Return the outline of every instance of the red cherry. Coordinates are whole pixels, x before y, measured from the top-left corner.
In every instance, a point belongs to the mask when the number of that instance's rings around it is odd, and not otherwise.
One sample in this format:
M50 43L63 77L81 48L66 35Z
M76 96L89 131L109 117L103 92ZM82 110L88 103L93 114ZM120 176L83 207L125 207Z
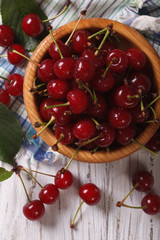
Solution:
M51 106L53 103L54 102L53 99L47 98L45 99L44 99L40 105L39 110L40 108L40 114L43 119L44 120L48 122L49 121L51 117L50 113L50 109L46 109L46 107Z
M138 72L137 73L133 73L129 76L128 81L129 84L133 85L139 90L141 90L143 95L146 94L150 91L151 87L151 81L149 77L142 73Z
M19 74L15 73L13 75L12 73L9 77L8 75L8 80L10 81L5 81L5 87L9 94L13 96L18 96L22 95L23 91L23 76Z
M39 198L41 201L42 202L46 204L51 204L55 203L59 196L59 191L57 187L53 184L50 183L50 184L45 185L42 189L39 194Z
M148 108L143 111L145 112L141 111L141 107L139 103L138 106L137 104L134 108L130 109L130 112L132 116L132 122L136 124L145 122L149 117L150 113L150 109Z
M132 116L130 112L126 110L118 108L119 107L114 107L110 109L108 113L108 119L110 123L114 128L119 129L123 129L127 128L130 124L132 120Z
M67 99L69 103L71 112L75 114L79 114L83 112L87 109L88 105L88 98L85 92L79 89L72 89L74 90L70 90L67 95Z
M61 52L64 58L70 58L72 54L70 48L66 45L60 40L58 40L56 41L58 46L59 46ZM55 43L54 42L50 45L49 50L49 54L51 57L53 59L57 61L57 60L61 59L61 57L59 53L59 51Z
M147 148L154 152L159 152L160 150L160 130L159 128L156 132L146 145Z
M95 184L91 183L87 183L87 184L82 185L79 190L79 195L82 199L83 201L89 205L95 205L99 202L101 198L101 194L100 190Z
M44 30L44 26L41 21L38 15L34 13L29 13L31 14L27 14L23 19L21 25L24 32L29 36L34 37L38 37L42 34Z
M96 56L95 55L95 50L94 50L90 48L86 49L82 52L81 57L88 58L94 62L96 68L100 68L104 67L105 63L105 57L104 55L100 53Z
M57 77L58 78L63 80L72 79L73 75L74 68L75 62L76 61L72 58L63 58L65 59L61 59L57 61L56 62L54 65L54 71Z
M142 192L146 192L150 190L152 187L154 183L154 179L151 173L144 171L139 171L141 172L137 172L136 175L135 173L132 179L132 183L134 187L138 182L138 186L135 189L138 191Z
M88 118L84 118L86 119L79 120L73 127L73 133L76 138L83 141L87 140L91 138L95 135L96 131L96 126L94 122L90 119Z
M86 30L77 30L79 31L75 32L72 38L72 48L75 52L81 54L87 47L88 49L88 42L89 42L88 38L90 34L90 32Z
M73 142L75 138L73 134L73 124L69 123L70 124L67 124L63 126L58 126L58 124L55 128L55 135L58 140L61 136L63 134L64 136L60 141L62 144L67 145L72 143Z
M130 124L127 128L123 129L117 131L116 136L116 140L119 144L124 145L126 145L131 142L131 141L134 137L136 133L136 129L131 125Z
M71 186L73 182L73 178L72 173L68 170L66 170L63 168L57 172L55 179L55 184L58 188L63 189L67 189Z
M96 75L93 80L93 88L97 91L101 93L104 93L109 91L114 87L115 81L113 74L111 72L107 72L107 73L103 78L103 74L105 70L100 70L102 71L99 71Z
M8 106L9 106L10 102L10 97L7 91L3 89L0 89L0 102L5 105Z
M107 56L106 59L107 67L112 61L111 67L110 65L110 70L114 72L118 73L122 72L126 70L128 66L128 61L126 53L120 49L115 49L111 51L110 51Z
M141 202L141 206L144 207L145 205L145 208L143 208L143 211L148 214L150 215L154 215L159 213L160 211L160 197L158 195L150 193L151 194L148 194L144 197L143 198Z
M97 93L96 95L97 99L96 103L92 102L89 105L87 111L88 115L92 117L93 118L101 119L105 117L107 112L107 108L108 108L105 98L101 95Z
M145 53L141 50L136 48L129 48L131 49L127 49L126 54L130 65L136 70L142 70L144 67L146 63L146 57Z
M46 59L42 61L39 67L37 72L39 79L43 82L48 82L55 78L56 76L54 70L54 65L55 61L51 59Z
M9 46L13 43L15 35L14 32L10 26L3 24L4 25L0 25L0 46L4 47L8 47Z
M12 52L13 51L9 49L11 48L8 48L7 53L8 57L8 61L12 64L14 65L18 65L24 63L25 59L24 57L16 53ZM20 53L24 55L26 54L26 50L25 49L22 45L18 44L12 44L10 47Z
M61 100L61 99L63 100L66 96L68 92L70 87L69 88L69 83L67 81L59 79L54 79L50 81L47 85L47 89L48 95L52 98Z
M25 205L24 205L23 209L23 213L25 217L32 221L40 219L44 214L45 210L44 204L39 200L34 200L29 202Z

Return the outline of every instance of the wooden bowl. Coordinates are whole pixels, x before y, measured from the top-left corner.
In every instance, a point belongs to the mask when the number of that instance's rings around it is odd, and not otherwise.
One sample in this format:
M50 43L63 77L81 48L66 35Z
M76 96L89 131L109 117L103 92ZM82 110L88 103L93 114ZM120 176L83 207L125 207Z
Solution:
M152 74L158 93L160 93L160 60L156 52L143 36L133 29L127 26L116 21L105 19L94 18L90 19L86 19L82 20L78 26L77 30L82 29L103 29L109 24L113 23L113 27L127 43L129 41L129 45L140 49L144 51L150 63ZM120 148L116 150L109 152L99 151L92 155L91 155L89 151L83 150L79 150L74 159L81 161L95 163L100 163L109 162L121 159L137 151L140 147L136 144L132 142L126 146ZM32 125L37 121L42 122L41 116L40 116L37 104L35 95L29 91L32 87L33 81L36 75L37 67L34 63L29 62L25 73L24 84L24 101L27 112ZM53 41L49 34L38 46L32 55L31 59L39 63L41 62L44 56L47 52L50 45ZM145 145L153 135L158 128L158 124L150 123L145 129L138 137L136 140L142 144ZM67 35L71 33L75 25L76 21L74 21L56 29L54 32L55 39L60 39ZM52 131L48 127L44 132L42 132L41 137L50 147L57 141ZM73 154L75 150L74 148L60 144L59 145L59 152L64 155L70 158ZM155 105L155 110L157 114L157 117L160 117L160 108L158 107L159 101L157 101Z

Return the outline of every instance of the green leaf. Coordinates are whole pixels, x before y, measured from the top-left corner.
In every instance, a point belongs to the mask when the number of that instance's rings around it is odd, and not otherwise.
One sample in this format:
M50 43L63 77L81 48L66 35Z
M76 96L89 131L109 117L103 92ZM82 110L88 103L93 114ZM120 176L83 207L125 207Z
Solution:
M19 122L14 113L7 108L6 106L1 103L0 104L0 161L8 163L12 165L13 165L13 159L16 154L19 150L21 146L23 138L23 135L21 127Z
M0 167L0 182L4 181L11 177L13 173L12 171L8 171L5 169Z
M47 19L47 17L38 5L34 0L2 0L1 5L1 10L2 20L3 24L7 24L8 25L14 30L16 37L15 42L18 43L22 44L28 51L33 51L42 40L48 33L49 32L45 30L43 34L39 37L37 38L33 38L26 35L23 30L21 26L21 23L24 16L30 13L35 13L39 16L41 20L43 20Z

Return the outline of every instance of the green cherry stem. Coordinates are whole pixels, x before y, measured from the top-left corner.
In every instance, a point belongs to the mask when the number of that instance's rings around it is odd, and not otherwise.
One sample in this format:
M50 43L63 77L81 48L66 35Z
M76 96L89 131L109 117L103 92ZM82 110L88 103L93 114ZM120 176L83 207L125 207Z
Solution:
M131 141L139 146L144 149L156 156L158 156L160 155L156 153L145 147L145 146L138 142L134 139L131 140Z
M108 29L108 27L106 31L106 32L98 48L94 54L96 57L98 55L99 51L102 47L106 39L110 32Z
M58 149L58 143L66 136L62 133L61 133L59 138L56 143L52 146L52 150L57 151L58 151L59 147Z
M67 170L75 156L81 147L81 146L77 148L74 153L70 159L68 163L64 168L66 170Z
M80 147L84 146L90 143L91 142L95 141L97 139L102 136L101 132L99 135L93 138L83 142L77 144L81 146Z
M154 116L154 119L157 119L157 115L155 111L152 106L148 107L150 108Z
M97 37L96 36L101 34L107 31L107 28L105 28L93 34L88 37L88 40L92 39L93 37Z
M74 223L78 213L80 209L84 202L85 201L81 201L81 202L78 208L72 221L70 225L70 228L74 228Z
M124 202L135 189L136 188L139 186L139 183L136 183L129 193L120 201L117 203L120 205L122 205Z
M11 82L11 80L2 76L0 76L0 78L2 78L4 80L9 82L10 84Z
M65 106L69 106L70 105L68 101L67 103L58 104L49 106L44 107L47 109L49 109L55 107Z
M30 201L30 199L28 194L23 180L20 174L21 173L16 174L18 175L20 179L24 189L26 195L28 200L29 203Z
M145 108L147 108L154 104L160 97L160 95L158 95L152 102L148 104Z
M56 40L55 39L53 35L52 27L49 27L49 32L52 38L52 39L56 46L59 52L61 59L63 59L64 58L60 49L58 45Z
M76 23L76 24L69 37L65 43L65 45L69 45L68 44L70 41L77 28L77 25L78 27L80 20L81 22L82 17L86 15L87 10L86 9L82 11L81 10L80 16L77 22Z
M105 70L105 71L102 75L102 76L100 77L105 78L106 75L111 65L112 65L113 61L111 59L111 61Z
M32 174L28 171L24 169L21 169L28 174L42 189L43 187Z
M41 129L38 133L33 135L32 138L35 139L51 124L51 122L52 124L55 119L55 118L53 115L50 120L44 127L44 128Z
M116 206L119 207L123 206L124 207L135 209L145 209L147 207L145 206L138 207L132 206L127 205L123 203L121 204L123 205L119 205L119 202L117 202Z
M36 173L41 174L46 176L55 177L57 176L54 175L45 173L34 170L25 168L22 168L22 170L30 171ZM27 173L28 173L28 172L27 171Z
M7 55L0 55L0 57L7 57Z
M60 13L54 17L50 19L42 20L42 23L45 23L57 18L63 14L68 8L71 3L71 1L67 0L67 3L66 4Z

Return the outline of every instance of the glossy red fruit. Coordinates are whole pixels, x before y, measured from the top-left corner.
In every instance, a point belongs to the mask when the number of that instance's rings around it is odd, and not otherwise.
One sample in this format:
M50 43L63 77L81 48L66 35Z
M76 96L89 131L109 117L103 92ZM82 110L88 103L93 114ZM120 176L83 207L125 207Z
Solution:
M71 112L75 114L79 114L83 112L87 109L88 105L88 98L86 94L83 90L77 89L73 89L69 91L67 95L67 99L69 103Z
M128 66L128 59L126 53L120 49L115 49L111 51L107 54L106 61L107 67L112 61L111 67L110 65L110 70L116 73L118 73L122 72L126 70Z
M128 81L128 83L134 86L139 90L141 90L141 91L143 95L148 93L150 91L151 87L151 82L150 78L146 75L142 73L138 72L134 73L133 73L129 76Z
M93 118L99 119L103 119L106 115L108 106L107 105L105 98L101 95L97 93L96 94L97 100L95 104L93 101L89 104L87 111L88 115Z
M156 132L146 145L147 148L154 152L159 152L160 150L160 130L159 128Z
M96 131L96 126L94 122L89 118L85 118L85 119L80 120L75 123L73 127L73 133L75 137L79 140L83 141L87 140L91 138L95 135Z
M67 124L63 126L58 126L58 124L55 128L55 135L57 139L59 139L62 133L64 136L60 141L63 145L67 145L73 143L73 142L75 138L73 134L73 125L74 124L70 123L68 124Z
M39 109L40 111L40 115L43 119L44 120L48 122L49 121L51 117L50 113L50 109L46 109L46 107L53 105L54 102L53 99L49 98L45 98L40 105Z
M25 217L32 221L40 219L44 214L45 210L44 204L39 200L35 200L31 201L24 205L23 209L23 213Z
M138 106L137 104L134 108L130 109L130 112L132 116L132 122L136 124L142 123L146 121L147 121L147 120L149 117L150 113L150 109L148 108L147 108L143 111L141 111L141 107L139 103Z
M105 76L103 78L103 74L105 70L102 69L102 70L97 73L92 82L93 82L93 88L97 91L101 93L105 93L109 91L114 87L115 81L113 74L111 72L107 72Z
M137 191L143 192L146 192L150 190L151 190L152 187L154 183L154 179L151 173L150 173L146 171L140 171L136 173L135 173L132 179L132 184L134 187L137 183L140 185L135 188Z
M42 82L48 82L55 78L56 78L55 72L54 71L54 67L55 61L51 59L46 59L42 61L38 69L37 74L39 78Z
M7 53L8 57L8 61L12 64L14 65L18 65L24 63L25 59L24 57L19 55L19 54L12 52L13 51L9 49L11 48L8 48ZM22 45L18 44L12 44L10 47L20 53L24 55L26 54L26 50L25 49Z
M86 30L79 30L75 32L72 38L72 48L75 52L81 54L87 47L88 49L88 42L89 42L88 38L90 34L90 32Z
M68 170L66 170L63 168L57 172L55 179L55 184L58 188L63 189L67 189L71 186L73 182L73 178L72 173Z
M70 48L66 45L65 44L65 43L60 40L57 40L57 44L59 47L62 54L64 58L70 58L72 54ZM53 60L54 59L56 61L60 59L61 59L61 57L59 53L59 51L55 43L54 42L50 45L49 50L49 54Z
M0 103L5 104L3 105L9 106L10 102L10 97L7 91L3 89L0 89Z
M95 68L100 68L104 67L105 63L105 56L101 53L99 53L96 57L95 54L95 50L90 48L86 49L82 52L81 57L88 58L94 62L95 66Z
M47 89L48 95L52 98L62 100L65 98L70 88L69 83L67 81L59 79L54 79L50 81L47 85Z
M113 127L117 129L123 129L127 128L130 124L132 120L132 116L130 112L126 110L116 107L114 107L110 109L108 113L108 119L110 123L112 126Z
M8 47L9 46L13 43L15 35L14 32L10 26L3 24L4 25L0 25L0 46L4 47Z
M54 71L57 77L58 78L64 80L72 79L74 70L75 62L76 61L72 58L63 58L65 59L61 59L57 61L56 62L54 65Z
M95 205L100 201L101 197L101 193L100 190L95 184L91 183L87 183L87 184L82 185L79 190L79 195L83 201L87 204L93 206L91 205Z
M146 61L146 57L145 53L141 50L136 48L129 48L131 49L127 49L126 54L130 65L136 70L141 70L145 67Z
M21 25L24 32L29 36L34 37L38 37L42 34L44 30L44 26L40 19L40 18L37 14L33 13L29 13L31 14L27 14L23 19Z
M8 93L13 96L19 96L23 94L23 76L19 74L15 73L10 75L9 74L8 79L10 81L5 81L5 87Z
M130 124L127 128L119 130L116 132L116 140L119 144L124 145L125 145L129 144L134 137L136 133L136 129L131 125Z
M59 191L57 187L53 184L49 183L50 184L45 185L42 189L39 194L39 198L41 201L42 202L46 204L51 204L55 203L59 196Z
M116 104L120 107L128 109L134 108L138 103L140 101L138 89L131 85L125 85L118 87L115 91L114 100Z
M144 197L143 198L141 202L141 206L143 207L145 206L145 208L143 208L143 210L146 214L153 215L160 213L160 196L159 196L155 194L149 193L151 194L148 194Z

